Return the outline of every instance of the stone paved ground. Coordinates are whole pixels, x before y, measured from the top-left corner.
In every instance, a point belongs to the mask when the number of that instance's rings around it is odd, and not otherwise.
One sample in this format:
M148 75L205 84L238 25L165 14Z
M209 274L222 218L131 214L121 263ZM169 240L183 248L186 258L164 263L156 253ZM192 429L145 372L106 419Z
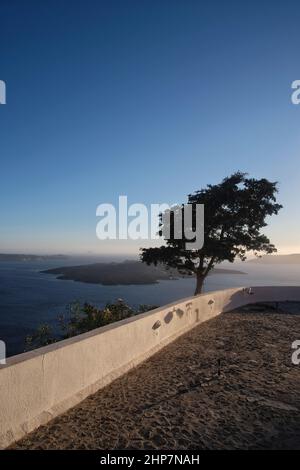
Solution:
M159 352L141 365L90 397L69 411L28 435L12 447L18 449L197 449L300 448L300 367L291 363L291 343L300 337L300 315L276 312L269 306L262 308L254 307L241 309L237 312L227 313L198 326ZM299 305L288 310L287 303L282 310L300 311Z

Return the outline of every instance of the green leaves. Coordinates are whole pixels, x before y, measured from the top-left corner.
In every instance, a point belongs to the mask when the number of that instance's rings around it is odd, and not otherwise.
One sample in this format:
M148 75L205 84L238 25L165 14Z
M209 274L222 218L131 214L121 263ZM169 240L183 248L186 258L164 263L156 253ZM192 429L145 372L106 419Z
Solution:
M55 342L59 340L69 338L126 318L154 309L157 306L142 304L136 309L128 306L124 300L120 299L113 303L107 303L104 308L98 308L88 303L81 305L78 301L67 306L67 310L65 315L59 315L58 320L60 333L55 335L51 326L47 324L40 325L32 335L26 337L25 341L26 345L25 350L32 350Z
M264 178L260 179L248 178L246 173L237 172L223 180L220 184L210 185L188 196L188 204L203 204L205 209L204 244L202 250L185 250L186 239L177 240L172 237L172 226L170 231L171 236L164 247L141 249L141 259L148 264L162 263L170 267L177 268L181 272L195 273L199 276L205 277L215 265L225 260L231 262L238 258L244 261L249 251L255 254L276 252L276 248L270 241L267 236L261 233L261 229L267 225L266 218L278 214L282 206L276 202L277 182L271 182ZM163 230L163 217L160 216L161 228Z

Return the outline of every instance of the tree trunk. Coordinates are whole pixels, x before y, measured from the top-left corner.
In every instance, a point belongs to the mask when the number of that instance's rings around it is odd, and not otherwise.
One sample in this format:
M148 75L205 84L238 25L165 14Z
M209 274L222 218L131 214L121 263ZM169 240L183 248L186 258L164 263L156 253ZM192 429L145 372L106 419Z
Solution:
M196 289L194 295L199 295L202 291L204 281L205 277L203 274L197 274L197 280Z

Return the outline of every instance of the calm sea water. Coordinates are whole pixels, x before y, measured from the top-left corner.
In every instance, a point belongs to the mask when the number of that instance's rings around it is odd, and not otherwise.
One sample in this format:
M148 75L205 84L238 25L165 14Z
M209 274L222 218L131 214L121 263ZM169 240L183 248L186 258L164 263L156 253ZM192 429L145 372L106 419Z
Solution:
M39 325L46 322L51 324L55 327L58 315L65 312L65 307L73 301L89 302L100 307L111 301L121 298L131 305L136 307L140 304L162 305L193 294L195 279L182 279L170 281L162 281L157 284L140 286L108 286L94 285L56 279L53 275L40 273L41 270L68 264L72 265L83 263L69 258L68 262L56 261L52 260L48 262L0 262L0 338L6 342L8 356L22 352L24 348L24 338L29 334ZM204 289L206 291L216 290L229 287L253 285L300 285L300 265L282 265L274 266L243 263L223 267L238 269L248 273L244 275L216 274L208 277Z

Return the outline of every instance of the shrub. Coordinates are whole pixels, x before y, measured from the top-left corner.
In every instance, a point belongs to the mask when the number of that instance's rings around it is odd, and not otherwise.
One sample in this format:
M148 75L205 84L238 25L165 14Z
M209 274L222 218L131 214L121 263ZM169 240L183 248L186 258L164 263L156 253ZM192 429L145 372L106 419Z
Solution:
M28 335L25 340L25 350L27 351L51 344L60 340L76 336L111 323L125 319L150 310L157 307L144 304L135 309L127 305L122 299L118 299L115 303L107 303L104 308L98 308L88 303L81 304L80 302L75 302L67 306L66 313L58 317L59 334L54 334L53 329L49 324L41 324L32 335Z

